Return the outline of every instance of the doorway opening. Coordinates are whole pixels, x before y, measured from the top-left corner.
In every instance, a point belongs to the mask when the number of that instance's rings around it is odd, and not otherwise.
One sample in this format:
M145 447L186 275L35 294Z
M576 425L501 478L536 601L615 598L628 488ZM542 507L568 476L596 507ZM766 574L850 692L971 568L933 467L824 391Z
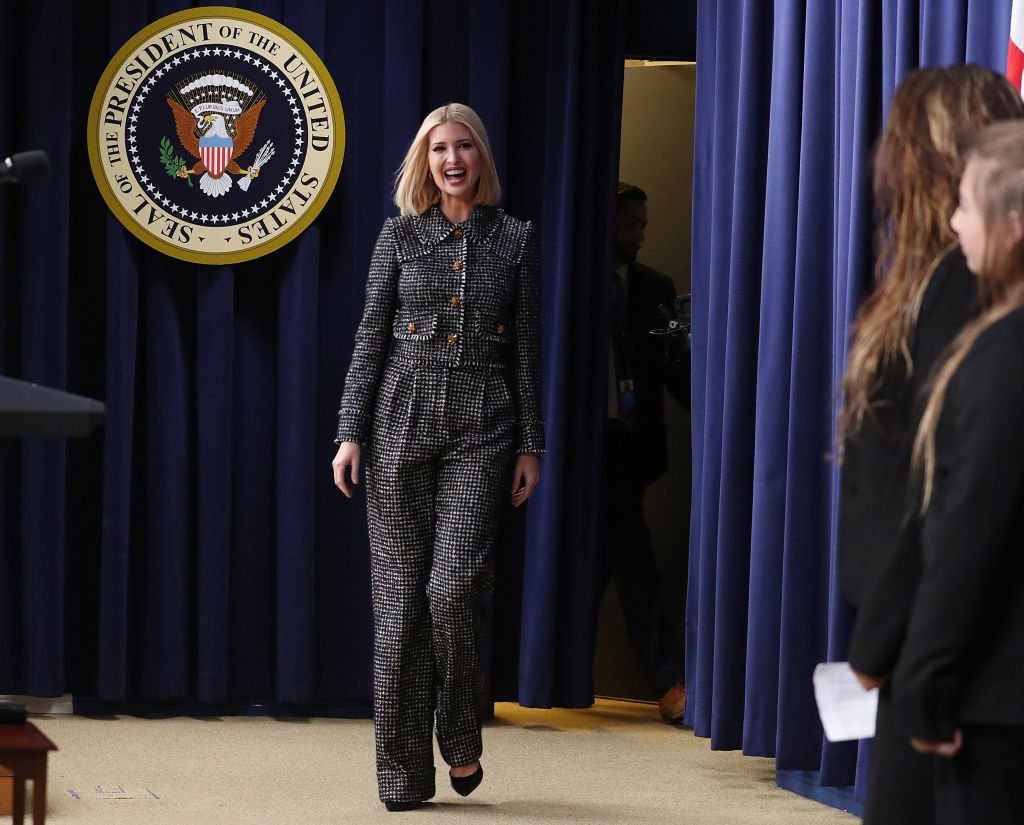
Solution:
M695 62L629 60L625 61L619 179L639 187L647 194L647 228L637 261L671 278L677 295L690 294L691 227L696 66ZM668 470L644 490L643 507L660 581L656 592L649 595L661 605L663 614L682 645L687 580L691 471L690 413L666 392L664 401ZM613 576L599 607L594 674L595 694L604 697L649 701L658 698L626 629L622 602Z

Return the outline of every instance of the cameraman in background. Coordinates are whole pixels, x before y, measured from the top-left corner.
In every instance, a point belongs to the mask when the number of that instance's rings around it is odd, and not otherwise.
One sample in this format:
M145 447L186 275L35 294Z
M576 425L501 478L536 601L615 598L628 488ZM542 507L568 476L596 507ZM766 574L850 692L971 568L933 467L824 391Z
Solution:
M598 608L610 579L615 578L628 634L658 701L662 718L669 722L681 721L685 705L684 659L683 644L672 629L660 604L660 580L643 508L644 489L667 469L663 389L667 389L689 411L690 404L689 324L670 278L636 262L647 224L646 193L636 185L618 183L615 246L616 267L610 276L610 338L607 415L598 530L596 604Z

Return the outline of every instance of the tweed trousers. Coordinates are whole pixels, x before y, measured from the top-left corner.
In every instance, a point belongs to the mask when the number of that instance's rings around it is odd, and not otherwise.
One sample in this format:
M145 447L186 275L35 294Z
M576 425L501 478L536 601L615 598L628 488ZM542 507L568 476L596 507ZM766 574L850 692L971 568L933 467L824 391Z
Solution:
M374 708L378 786L382 801L416 801L430 798L435 792L432 731L435 726L441 756L450 765L468 764L480 758L483 680L480 661L481 622L479 596L494 589L491 555L495 540L500 506L510 493L510 471L517 435L516 410L509 384L508 370L498 367L449 367L392 360L385 367L376 401L366 467L374 621Z

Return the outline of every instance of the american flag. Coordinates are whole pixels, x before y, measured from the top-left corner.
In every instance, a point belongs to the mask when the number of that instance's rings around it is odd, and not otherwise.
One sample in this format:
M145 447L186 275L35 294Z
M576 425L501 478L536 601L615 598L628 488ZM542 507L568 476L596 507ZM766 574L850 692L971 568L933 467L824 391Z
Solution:
M1024 0L1013 0L1011 9L1010 32L1008 49L1006 74L1009 80L1018 91L1022 91L1022 73L1024 73Z

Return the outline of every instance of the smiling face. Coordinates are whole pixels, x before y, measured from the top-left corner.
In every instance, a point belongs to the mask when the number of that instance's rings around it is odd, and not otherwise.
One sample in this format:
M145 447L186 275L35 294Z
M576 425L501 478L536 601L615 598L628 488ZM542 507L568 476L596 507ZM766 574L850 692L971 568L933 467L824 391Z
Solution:
M977 275L983 275L987 242L987 232L984 215L976 196L976 185L978 173L977 161L972 159L966 165L959 187L959 202L950 220L950 226L956 234L961 248L967 261L968 268Z
M430 174L444 201L452 200L472 203L480 177L480 154L470 130L463 124L453 121L448 121L435 126L429 133L427 143Z

